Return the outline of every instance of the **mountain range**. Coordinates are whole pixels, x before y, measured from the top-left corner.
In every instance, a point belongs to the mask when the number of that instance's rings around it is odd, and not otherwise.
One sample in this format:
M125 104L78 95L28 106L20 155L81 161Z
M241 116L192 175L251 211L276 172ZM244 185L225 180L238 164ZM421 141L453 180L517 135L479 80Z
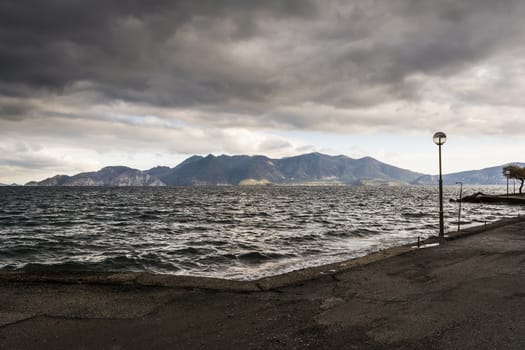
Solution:
M307 185L326 184L369 185L436 184L437 176L427 175L396 167L379 161L370 157L355 159L342 155L334 156L318 153L310 153L297 156L278 159L274 159L263 156L253 156L239 155L233 156L221 155L193 156L174 167L160 166L147 170L140 170L122 166L110 166L95 172L85 172L73 176L59 175L40 181L31 181L25 186L185 186L208 185L255 185L278 184L303 184ZM504 184L505 180L500 166L479 170L444 175L444 184L453 184L457 181L461 181L465 184ZM525 166L524 162L515 165Z
M452 185L460 182L467 184L492 185L497 184L502 185L506 183L506 179L503 174L503 167L509 164L486 168L479 170L471 170L443 175L443 183L446 185ZM411 184L418 184L425 185L436 184L438 181L438 176L426 175L419 178ZM525 167L525 163L516 162L511 164L522 167Z
M106 167L96 172L85 172L73 176L63 175L57 175L39 182L35 182L33 181L26 184L26 186L111 186L162 186L166 185L162 181L146 172L122 166L109 166L111 167Z

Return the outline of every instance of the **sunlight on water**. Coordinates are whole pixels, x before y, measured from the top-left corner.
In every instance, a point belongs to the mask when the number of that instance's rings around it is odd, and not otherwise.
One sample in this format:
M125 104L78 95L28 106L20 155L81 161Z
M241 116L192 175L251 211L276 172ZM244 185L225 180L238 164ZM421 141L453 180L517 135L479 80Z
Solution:
M408 187L284 187L126 188L0 188L0 267L9 270L23 269L32 270L146 271L160 273L208 276L236 279L252 279L281 273L301 268L349 259L388 247L417 241L417 237L425 238L438 233L437 189L428 187ZM513 206L463 203L462 227L474 226L508 217L516 217L524 208ZM458 195L458 187L445 187L446 231L456 231L458 205L448 201ZM479 191L486 193L503 193L504 187L463 187L466 195Z

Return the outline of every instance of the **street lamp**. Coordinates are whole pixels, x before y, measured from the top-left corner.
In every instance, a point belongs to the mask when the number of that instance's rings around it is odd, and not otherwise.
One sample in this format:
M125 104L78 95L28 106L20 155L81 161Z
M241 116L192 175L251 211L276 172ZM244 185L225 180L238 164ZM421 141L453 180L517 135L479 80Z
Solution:
M460 185L459 203L458 220L458 231L460 231L461 215L462 197L462 189L463 183L461 182L457 182L455 183Z
M507 193L506 195L508 199L509 193L509 179L511 172L508 168L506 171L505 169L505 174L507 181Z
M441 146L446 143L447 135L443 132L436 132L433 136L433 141L439 148L439 221L440 225L439 232L439 236L441 239L444 238L444 229L443 206L443 188L442 173Z

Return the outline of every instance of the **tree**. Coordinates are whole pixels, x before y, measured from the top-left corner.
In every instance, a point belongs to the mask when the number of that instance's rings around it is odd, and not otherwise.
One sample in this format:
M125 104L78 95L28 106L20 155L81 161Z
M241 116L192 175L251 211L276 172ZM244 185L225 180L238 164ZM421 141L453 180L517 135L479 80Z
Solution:
M513 165L510 165L503 167L503 172L504 176L507 176L507 171L509 171L509 176L508 174L509 179L515 179L521 182L520 188L519 189L519 193L522 194L522 190L524 186L525 180L525 167L521 167Z

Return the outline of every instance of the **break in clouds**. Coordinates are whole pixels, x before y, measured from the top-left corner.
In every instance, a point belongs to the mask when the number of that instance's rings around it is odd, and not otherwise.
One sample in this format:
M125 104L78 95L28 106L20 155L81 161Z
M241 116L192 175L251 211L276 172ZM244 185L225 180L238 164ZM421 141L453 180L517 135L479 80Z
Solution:
M310 149L309 145L276 134L283 131L354 132L430 132L437 128L451 129L464 134L516 134L525 130L525 121L520 114L524 106L522 95L525 90L525 28L522 20L525 15L525 3L520 0L420 1L416 0L362 1L303 0L275 1L216 0L184 1L152 1L5 0L0 3L0 147L4 155L0 165L18 164L29 153L52 163L69 158L65 149L90 149L102 153L117 149L188 154L221 150L230 153L264 153L278 156Z

